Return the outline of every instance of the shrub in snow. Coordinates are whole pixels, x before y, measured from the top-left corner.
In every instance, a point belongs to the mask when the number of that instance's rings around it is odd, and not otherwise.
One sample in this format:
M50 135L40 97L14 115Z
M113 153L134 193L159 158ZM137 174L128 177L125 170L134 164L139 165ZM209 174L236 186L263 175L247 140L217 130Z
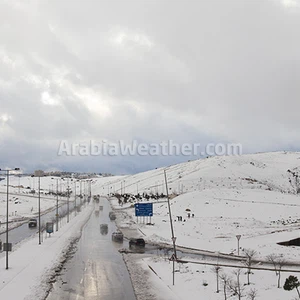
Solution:
M286 280L284 286L283 285L284 290L290 291L294 289L296 289L299 298L300 300L300 294L298 288L300 285L300 284L297 277L295 276L290 275Z

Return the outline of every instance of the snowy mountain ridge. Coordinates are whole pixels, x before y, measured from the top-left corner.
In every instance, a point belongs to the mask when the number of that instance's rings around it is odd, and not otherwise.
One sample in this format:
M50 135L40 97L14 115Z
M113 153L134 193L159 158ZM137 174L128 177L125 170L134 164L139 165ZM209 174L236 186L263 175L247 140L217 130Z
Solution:
M164 173L164 168L167 172L168 184L170 193L180 194L193 191L213 188L254 189L272 190L287 193L297 194L298 185L298 170L300 170L300 152L269 152L265 153L249 154L238 156L217 156L204 159L195 160L144 172L133 175L106 178L106 181L100 180L94 185L101 192L100 186L103 192L107 193L107 191L113 192L140 193L144 192L157 193L165 192Z

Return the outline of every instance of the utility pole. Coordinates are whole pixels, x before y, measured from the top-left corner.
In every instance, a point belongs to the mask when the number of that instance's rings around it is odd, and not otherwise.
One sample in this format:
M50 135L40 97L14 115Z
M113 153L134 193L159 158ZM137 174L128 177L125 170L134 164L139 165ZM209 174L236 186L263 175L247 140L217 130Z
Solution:
M169 195L168 190L167 178L166 174L166 170L164 170L164 174L166 187L166 191L168 203L169 212L170 222L172 238L173 246L174 255L173 262L173 285L175 285L175 260L177 260L176 245L176 237L174 235L174 231L172 219L170 203Z
M76 209L77 211L76 206L76 179L74 182L74 198L75 204L74 202L75 212L75 217L76 215Z
M82 180L80 180L80 205L82 205Z
M90 200L92 196L92 180L90 180Z
M56 231L58 231L59 216L58 211L58 179L56 179L57 183L56 181Z
M241 236L242 235L236 235L237 241L237 249L238 247L237 251L238 249L237 253L238 251L238 257L239 255L239 250L240 246L239 248L239 243Z
M69 178L67 178L67 223L69 223L69 203L70 193L69 182Z
M8 269L8 249L9 251L8 246L8 222L9 206L9 170L5 171L7 172L7 205L6 209L7 207L6 216L6 269Z
M42 174L39 174L38 178L39 190L38 199L38 203L39 219L39 244L41 244L41 214L40 199L40 175Z
M84 181L84 185L83 192L84 196L83 194L84 204L86 200L85 193L86 195L86 181Z
M38 177L38 212L39 234L39 246L41 243L41 204L40 189L41 191L40 184L40 180L41 176L44 176L44 172L41 170L36 170L32 176L30 177ZM34 178L33 181L34 183Z

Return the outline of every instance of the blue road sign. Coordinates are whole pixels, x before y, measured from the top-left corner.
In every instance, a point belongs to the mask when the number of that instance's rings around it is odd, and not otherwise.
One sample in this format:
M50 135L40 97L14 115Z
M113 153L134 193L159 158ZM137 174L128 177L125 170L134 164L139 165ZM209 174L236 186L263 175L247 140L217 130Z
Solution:
M153 203L136 203L135 206L135 216L140 217L138 216L143 216L152 217L153 215Z

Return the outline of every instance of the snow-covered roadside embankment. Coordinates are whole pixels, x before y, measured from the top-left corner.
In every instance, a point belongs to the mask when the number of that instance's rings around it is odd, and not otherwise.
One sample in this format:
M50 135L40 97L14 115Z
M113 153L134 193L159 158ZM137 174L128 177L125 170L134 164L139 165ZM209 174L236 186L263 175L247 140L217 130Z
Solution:
M66 252L72 242L80 237L82 228L90 216L94 207L92 203L79 214L57 232L54 232L51 237L47 239L39 246L37 236L24 241L16 251L9 254L9 269L5 271L5 257L0 259L0 299L12 299L16 300L20 299L44 299L49 289L49 282L52 277L55 270L65 260Z
M123 258L127 266L131 279L135 293L137 298L136 300L175 300L179 299L176 295L161 279L149 265L141 258L140 254L123 254Z

